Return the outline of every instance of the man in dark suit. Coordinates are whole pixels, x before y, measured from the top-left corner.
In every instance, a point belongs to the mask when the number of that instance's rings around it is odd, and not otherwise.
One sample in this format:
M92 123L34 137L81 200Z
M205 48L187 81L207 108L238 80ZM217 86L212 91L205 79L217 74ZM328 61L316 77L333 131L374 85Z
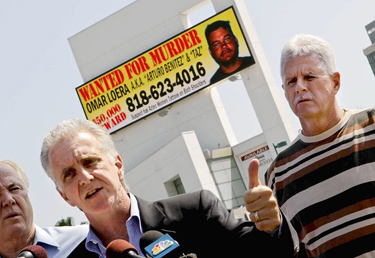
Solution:
M291 236L286 224L280 226L280 214L274 198L263 199L257 198L257 207L273 207L273 209L262 209L262 228L271 232L263 232L257 229L252 222L237 219L228 211L217 197L208 191L190 193L151 203L136 197L129 192L124 180L123 162L115 148L112 139L106 130L90 121L82 119L64 121L51 130L44 140L41 153L42 166L46 172L55 183L59 193L70 205L78 207L84 212L90 223L90 230L86 239L70 257L105 257L106 248L111 241L118 239L123 239L130 242L140 252L139 240L144 232L152 229L166 233L179 242L182 250L187 253L194 253L199 257L240 256L248 253L252 255L263 255L263 257L271 257L276 254L284 257L293 256L293 248ZM271 248L260 249L260 246L270 246Z

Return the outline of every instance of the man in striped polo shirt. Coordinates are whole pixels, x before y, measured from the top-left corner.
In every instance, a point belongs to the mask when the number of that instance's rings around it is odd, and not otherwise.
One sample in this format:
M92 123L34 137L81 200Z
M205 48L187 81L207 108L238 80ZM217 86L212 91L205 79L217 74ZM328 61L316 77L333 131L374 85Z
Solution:
M300 133L288 148L279 154L267 171L266 178L267 183L277 197L278 203L298 237L300 248L299 257L375 257L375 109L347 110L340 107L335 96L340 88L340 74L336 71L333 51L327 42L317 37L309 35L296 35L283 47L281 58L281 75L286 98L293 112L299 119L302 129Z

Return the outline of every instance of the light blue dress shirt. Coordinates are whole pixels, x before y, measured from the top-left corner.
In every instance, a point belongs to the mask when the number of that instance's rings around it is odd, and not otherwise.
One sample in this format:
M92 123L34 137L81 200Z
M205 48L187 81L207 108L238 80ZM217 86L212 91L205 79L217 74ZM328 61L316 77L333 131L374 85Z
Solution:
M36 225L35 224L36 232L34 240L33 245L39 245L43 247L47 252L49 258L66 258L83 240L87 235L89 229L88 225L71 226L55 227L48 227L42 228Z
M36 232L34 241L34 245L38 244L39 245L46 249L49 258L66 258L77 246L77 245L83 241L87 235L89 229L88 225L71 226L53 227L49 227L41 228L35 224Z
M129 241L138 251L140 255L143 255L139 245L139 241L143 233L143 230L141 224L140 214L137 201L133 194L129 193L130 198L131 202L131 211L130 218L127 220L126 225L128 232L129 237ZM106 248L101 241L96 235L91 226L90 227L89 232L86 241L86 249L99 255L99 257L105 258Z

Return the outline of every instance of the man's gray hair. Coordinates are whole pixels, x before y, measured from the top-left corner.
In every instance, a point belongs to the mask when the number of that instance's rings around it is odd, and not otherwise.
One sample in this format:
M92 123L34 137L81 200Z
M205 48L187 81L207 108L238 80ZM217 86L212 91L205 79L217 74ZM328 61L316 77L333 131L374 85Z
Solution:
M282 51L281 56L280 71L283 82L284 80L284 73L285 65L288 60L297 56L304 56L311 55L317 57L321 62L322 67L321 68L326 70L327 74L332 75L336 70L334 53L332 47L324 40L316 36L305 34L298 34L286 43Z
M22 181L24 182L27 191L29 188L29 180L24 170L15 162L11 160L2 160L1 159L0 164L5 164L13 168L15 172L19 175Z
M40 157L42 166L45 171L50 178L56 183L53 172L50 165L49 154L50 150L57 144L66 139L73 139L81 132L85 132L89 133L95 137L99 143L99 146L97 146L101 151L109 157L110 162L114 163L116 162L118 153L116 149L113 141L110 135L106 129L98 125L91 121L84 119L72 119L63 121L53 128L45 137L42 146ZM124 182L122 182L125 189L128 190L128 188Z

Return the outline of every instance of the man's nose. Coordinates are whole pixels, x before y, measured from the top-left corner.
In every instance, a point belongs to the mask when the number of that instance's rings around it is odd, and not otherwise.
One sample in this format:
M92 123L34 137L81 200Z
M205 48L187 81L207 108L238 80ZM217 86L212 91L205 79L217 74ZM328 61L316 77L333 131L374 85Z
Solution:
M1 195L0 199L1 205L3 208L15 205L16 203L15 199L14 199L12 194L9 192L3 192Z
M299 93L306 91L307 89L306 83L302 78L298 78L296 82L295 90L298 94Z
M93 182L94 177L90 172L85 169L82 169L79 173L79 184L82 185L86 185L90 183L92 180Z

